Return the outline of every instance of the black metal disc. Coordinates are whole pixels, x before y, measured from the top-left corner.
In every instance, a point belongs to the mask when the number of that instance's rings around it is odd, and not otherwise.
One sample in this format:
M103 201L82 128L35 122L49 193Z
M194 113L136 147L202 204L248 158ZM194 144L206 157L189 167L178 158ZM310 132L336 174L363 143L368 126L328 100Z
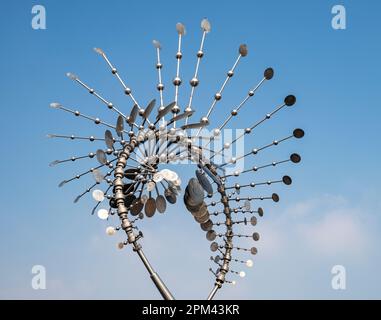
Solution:
M274 193L272 195L272 200L275 202L279 202L279 198L278 194Z
M138 215L142 210L144 206L140 198L138 198L133 201L132 206L130 210L130 213L134 216Z
M296 102L296 97L293 95L289 95L284 99L284 103L288 106L291 106L295 104Z
M264 214L264 212L262 208L260 206L258 209L258 213L261 218Z
M133 202L136 198L136 196L132 194L131 195L125 196L124 202L126 207L129 208L132 204Z
M264 78L265 76L266 80L270 80L272 79L274 75L274 71L273 68L267 68L264 72Z
M298 139L303 138L304 136L304 132L303 130L298 128L299 129L295 129L293 132L293 136Z
M137 174L138 174L138 169L133 168L131 169L126 169L124 172L124 176L128 179L133 180L135 179Z
M251 250L250 249L252 255L256 255L258 251L256 247L252 247Z
M290 160L294 163L299 163L301 160L301 158L299 154L293 153L292 155L291 153Z
M175 204L177 199L175 194L169 189L165 189L164 195L167 201L172 204Z
M116 200L113 198L111 198L109 202L110 207L114 209L118 208L117 207Z
M293 184L292 183L292 181L291 177L287 176L283 176L282 180L284 184L289 185Z

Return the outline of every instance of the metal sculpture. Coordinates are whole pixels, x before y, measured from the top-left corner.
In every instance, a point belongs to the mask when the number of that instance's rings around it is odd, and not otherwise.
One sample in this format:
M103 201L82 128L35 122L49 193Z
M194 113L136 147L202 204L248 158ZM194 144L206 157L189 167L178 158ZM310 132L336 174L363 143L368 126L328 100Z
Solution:
M97 159L98 165L61 182L59 188L88 174L94 175L95 182L75 198L74 203L90 192L97 203L91 213L97 212L99 219L107 219L114 214L119 216L120 226L106 228L106 234L113 235L118 231L124 231L128 239L118 244L119 249L131 245L142 261L154 283L164 299L172 300L173 296L153 268L143 252L139 241L144 235L136 226L139 220L166 211L167 203L174 204L181 192L181 179L175 171L168 169L160 169L160 165L188 159L197 165L195 177L190 180L185 188L183 198L185 206L206 233L207 240L211 241L210 250L218 254L210 259L217 265L217 269L209 268L214 276L214 286L208 296L210 301L225 282L235 284L235 280L230 280L229 274L234 274L244 277L246 272L231 269L231 263L237 263L252 267L254 261L235 258L235 251L248 252L253 255L257 254L256 247L246 248L235 246L235 239L245 237L258 241L260 237L258 233L246 234L235 233L233 228L237 225L257 226L257 216L262 217L264 213L262 208L253 209L251 202L267 200L279 202L279 196L275 193L264 196L240 196L241 190L279 183L290 185L293 179L286 175L279 179L241 184L235 183L230 185L229 180L248 173L290 162L299 163L302 157L294 153L287 159L257 166L244 170L227 173L226 168L251 155L256 155L266 149L280 144L292 138L301 139L304 135L303 129L295 129L290 135L253 149L248 153L217 163L213 160L218 156L224 158L225 152L244 136L252 134L255 129L283 109L294 105L296 101L295 95L288 95L281 104L250 127L246 128L243 133L217 151L207 148L221 136L222 131L232 119L236 117L246 103L252 98L263 84L273 78L274 70L268 67L264 72L263 77L255 87L249 90L245 98L232 110L223 123L215 128L210 136L201 136L203 129L209 125L211 116L222 96L241 59L248 55L248 47L243 44L239 46L238 56L204 116L197 122L189 123L189 119L196 112L192 108L195 91L199 83L199 69L204 53L204 46L207 34L211 31L211 26L207 18L201 21L202 36L194 74L190 81L191 90L188 102L182 113L179 101L179 91L182 81L180 74L180 65L182 58L182 41L185 34L185 26L179 22L176 26L178 35L177 66L173 84L175 88L174 101L166 105L164 101L164 86L162 77L161 44L154 39L153 43L157 58L156 66L158 75L159 106L156 116L151 117L156 105L156 99L151 100L145 109L140 105L104 51L98 47L94 49L104 60L133 104L131 109L127 115L119 108L74 74L68 72L67 76L84 88L118 116L115 125L104 122L99 118L86 115L75 109L68 108L59 103L51 103L50 107L70 113L77 117L92 121L97 125L107 128L103 138L52 134L47 136L54 138L78 139L105 142L106 148L97 150L86 155L53 161L50 166L91 158ZM107 186L104 190L94 189L103 183ZM108 199L108 208L100 206ZM221 207L212 212L210 207ZM215 221L220 217L224 217L224 221ZM191 134L192 130L198 131L195 135ZM211 203L205 202L210 198Z

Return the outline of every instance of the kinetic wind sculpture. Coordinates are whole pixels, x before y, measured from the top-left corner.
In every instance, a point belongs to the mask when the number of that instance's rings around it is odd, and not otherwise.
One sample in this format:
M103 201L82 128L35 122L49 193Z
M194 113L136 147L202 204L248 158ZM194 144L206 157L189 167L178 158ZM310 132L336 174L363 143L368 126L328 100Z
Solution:
M189 159L197 165L195 177L190 180L185 188L183 197L186 208L205 232L207 240L211 241L210 250L218 254L211 258L217 269L209 268L214 276L214 286L208 296L208 300L212 299L224 283L236 284L230 277L236 274L243 278L246 272L230 269L233 263L244 264L248 267L253 266L253 261L234 257L236 253L245 252L257 255L257 247L245 248L237 246L235 239L245 237L258 241L260 236L257 232L248 235L234 232L235 225L257 225L256 213L261 218L264 212L262 208L252 209L251 202L262 200L279 201L279 196L275 193L265 196L250 196L240 197L241 190L279 183L289 185L293 182L288 175L274 181L228 184L234 179L248 173L290 162L299 163L302 157L295 153L286 159L227 174L226 168L251 155L256 155L265 149L275 146L292 138L301 138L305 135L302 129L295 129L290 135L253 149L247 153L218 164L213 161L216 156L223 156L228 149L245 135L250 135L260 125L271 118L281 110L295 104L296 98L292 95L287 96L281 104L250 127L246 128L243 133L216 152L207 147L221 136L221 132L266 81L272 79L274 72L272 68L265 69L263 79L256 85L230 114L222 124L214 129L212 135L206 138L200 136L201 129L209 125L210 117L241 59L249 53L245 44L240 45L237 58L218 92L214 96L212 103L205 115L199 122L188 123L193 113L192 104L195 91L199 83L198 75L206 37L211 29L209 21L205 19L201 21L202 37L194 74L190 81L191 93L183 112L179 102L179 91L182 80L180 76L180 64L182 57L182 41L185 34L185 26L179 22L176 26L178 37L177 67L173 83L175 87L174 101L166 105L164 101L164 86L162 78L161 47L159 41L153 40L157 58L158 86L160 103L156 117L150 116L156 105L155 98L143 109L102 49L95 48L96 52L103 58L133 104L132 109L126 114L75 75L69 72L67 76L82 86L117 115L116 124L109 124L96 117L89 116L58 103L51 103L52 108L59 109L107 128L102 138L67 135L49 134L50 138L80 139L105 142L106 148L85 155L52 162L51 166L63 163L95 158L99 164L60 183L60 187L90 174L94 176L95 182L74 199L75 203L89 192L97 203L91 213L97 212L99 219L108 219L115 214L119 216L120 226L106 228L106 234L113 235L118 231L124 231L127 236L126 240L117 245L121 249L128 244L139 255L151 278L164 299L175 299L153 268L144 254L139 240L143 235L136 225L144 216L151 217L157 212L162 213L166 212L167 203L174 204L181 192L181 179L174 170L159 168L164 164L174 163L180 160ZM104 190L94 189L102 183L106 185ZM192 129L197 131L195 136L190 135ZM216 207L215 211L211 211L211 207ZM112 130L117 134L114 138ZM207 198L211 199L209 204Z

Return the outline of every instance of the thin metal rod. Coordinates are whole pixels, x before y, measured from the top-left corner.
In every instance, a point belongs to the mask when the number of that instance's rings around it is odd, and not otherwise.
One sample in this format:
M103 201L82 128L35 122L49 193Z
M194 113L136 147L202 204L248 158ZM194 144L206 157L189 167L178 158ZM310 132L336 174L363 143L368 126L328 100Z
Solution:
M143 252L140 245L134 243L134 251L136 251L147 270L150 275L151 280L153 281L156 287L162 296L164 300L175 300L174 296L171 293L159 276L154 270L150 264L147 258Z
M221 100L222 94L228 82L234 73L234 71L238 64L242 56L240 53L239 55L230 71L229 71L227 76L219 91L216 93L213 101L205 117L209 119L209 117L213 111L215 106L217 103L217 102ZM200 128L195 136L198 137L202 129Z
M131 89L127 87L125 83L120 76L116 68L112 65L110 61L107 57L103 50L98 48L94 48L95 52L96 52L102 56L111 69L112 74L115 75L119 82L122 86L124 90L125 94L129 96L133 102L133 103L137 105L140 110L141 108L139 104L132 94L132 93Z
M212 300L217 292L219 288L219 286L217 285L215 285L211 292L209 294L207 298L207 300Z
M199 51L197 54L197 60L194 75L192 80L191 79L191 84L192 86L188 104L187 108L190 112L192 110L192 106L193 98L196 86L198 85L198 73L201 60L203 56L203 48L207 32L204 30L203 32L200 46ZM189 117L186 117L185 122L185 124L188 124L188 121ZM195 81L196 82L192 84L192 81Z

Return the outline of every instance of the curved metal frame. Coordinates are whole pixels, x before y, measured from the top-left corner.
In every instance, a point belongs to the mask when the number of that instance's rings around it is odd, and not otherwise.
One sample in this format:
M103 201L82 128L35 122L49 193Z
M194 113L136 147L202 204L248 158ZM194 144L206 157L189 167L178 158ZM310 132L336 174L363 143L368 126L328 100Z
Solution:
M174 300L174 297L159 276L154 270L147 258L143 252L142 247L138 242L140 237L135 235L133 231L133 226L128 217L128 213L129 209L125 206L124 199L123 188L124 184L123 180L124 176L124 168L125 168L130 155L139 144L135 135L131 135L130 140L119 154L115 168L113 184L115 188L114 196L117 206L117 210L121 223L121 227L126 233L128 243L132 245L134 250L139 256L147 270L151 278L164 300ZM226 229L226 235L225 251L223 255L223 264L215 279L215 283L213 288L206 300L212 300L219 288L221 288L225 281L225 276L229 270L229 266L231 259L231 253L233 246L233 225L231 217L231 210L229 206L229 202L223 184L217 188L221 196L221 202L224 206L225 221ZM213 166L207 165L209 170L215 175L218 176L217 172Z

